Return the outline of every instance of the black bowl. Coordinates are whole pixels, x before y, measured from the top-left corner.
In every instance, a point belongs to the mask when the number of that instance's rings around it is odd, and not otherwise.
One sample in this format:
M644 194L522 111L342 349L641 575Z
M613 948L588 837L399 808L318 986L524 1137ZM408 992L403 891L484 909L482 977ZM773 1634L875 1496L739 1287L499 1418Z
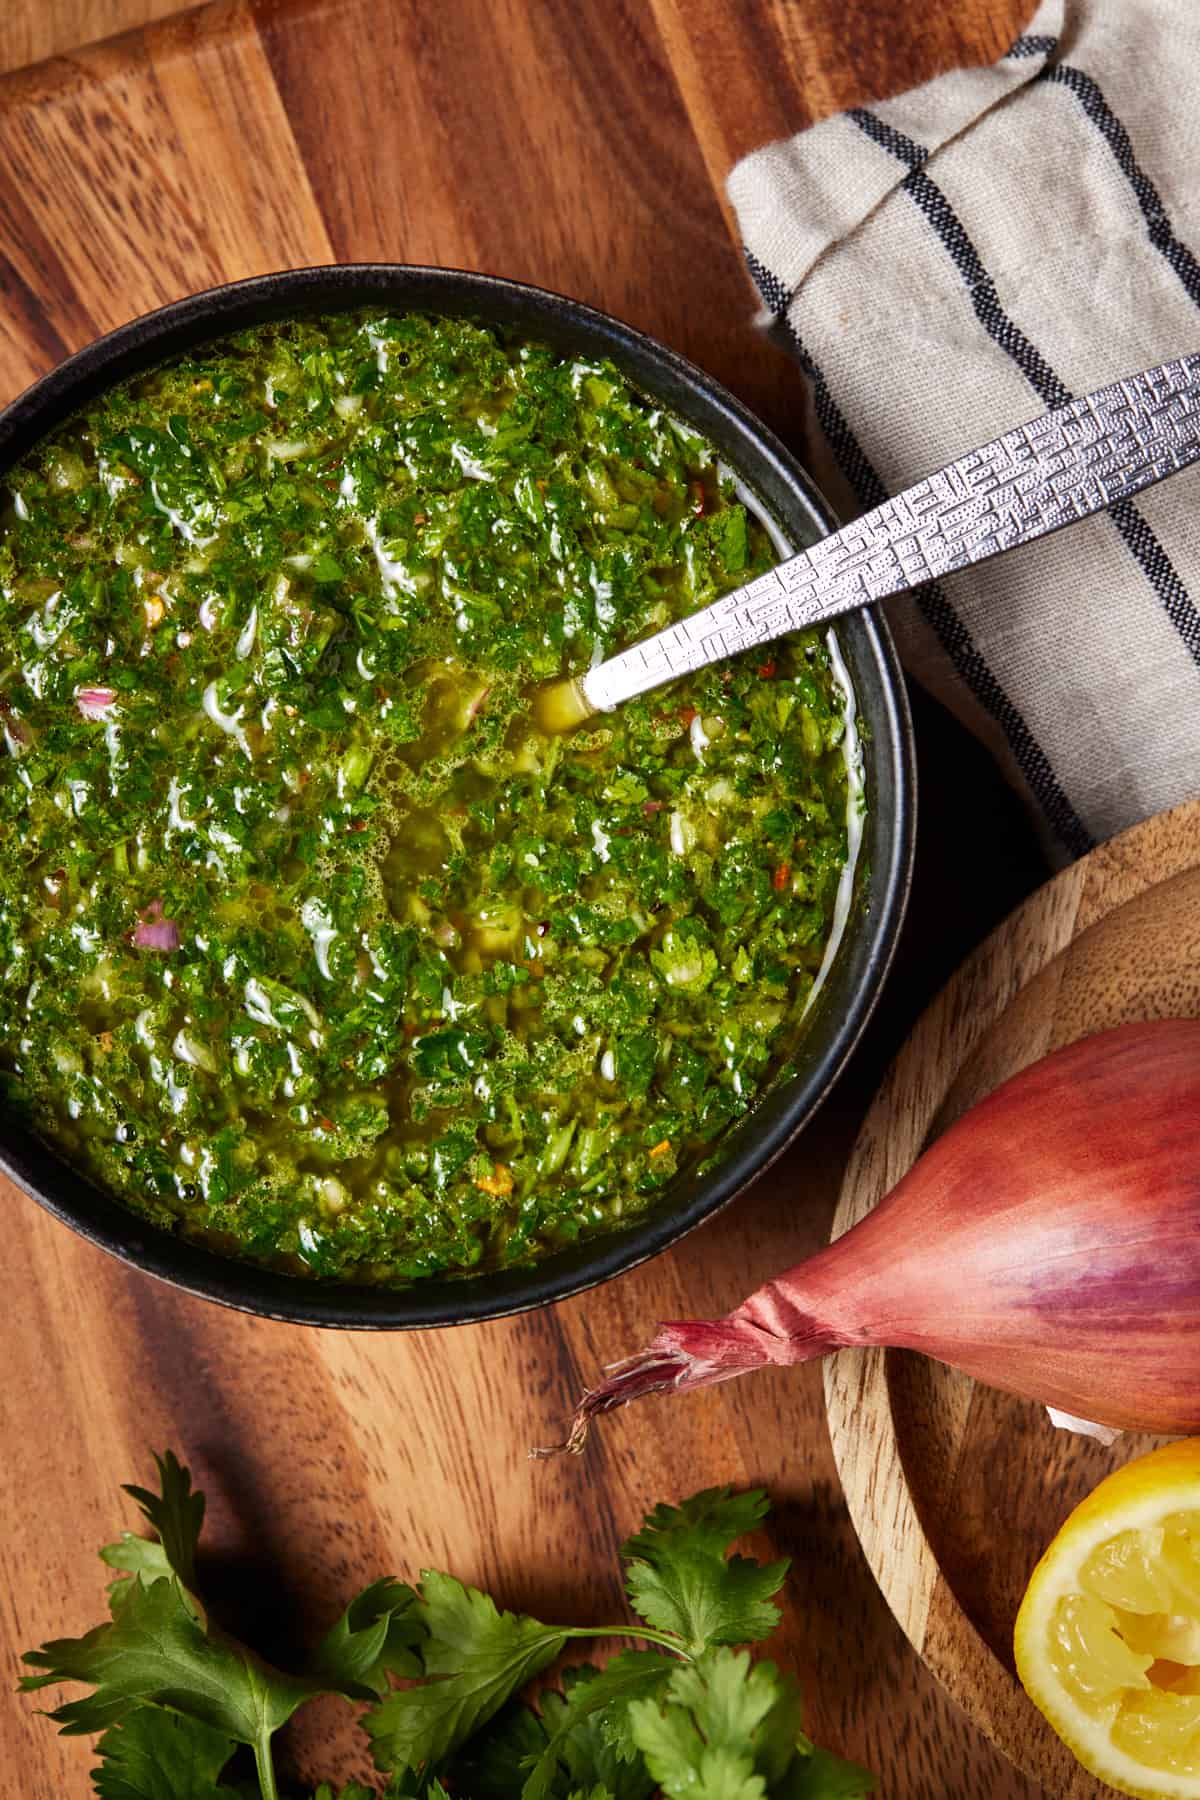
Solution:
M841 947L787 1072L755 1112L724 1140L714 1167L686 1175L652 1208L627 1226L551 1255L533 1266L427 1280L402 1289L326 1284L231 1260L143 1222L65 1165L47 1146L11 1122L3 1128L0 1167L56 1218L123 1261L188 1291L263 1316L319 1326L374 1329L443 1326L500 1316L557 1301L654 1256L725 1204L778 1157L809 1118L843 1067L874 1006L895 947L910 884L915 808L912 733L901 676L888 629L873 611L840 622L838 635L866 728L864 751L868 811L857 897ZM518 329L561 349L609 356L637 386L695 425L739 473L794 543L812 542L836 526L824 501L787 451L730 393L684 359L635 330L578 302L529 286L469 272L394 265L344 265L283 272L232 284L182 300L126 325L69 358L0 414L0 475L50 431L115 383L232 331L277 318L374 306L464 315Z

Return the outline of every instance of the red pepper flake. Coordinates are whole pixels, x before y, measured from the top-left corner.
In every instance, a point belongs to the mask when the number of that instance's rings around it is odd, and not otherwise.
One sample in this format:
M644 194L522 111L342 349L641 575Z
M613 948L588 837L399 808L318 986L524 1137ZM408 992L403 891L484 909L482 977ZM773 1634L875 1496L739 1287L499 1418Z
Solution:
M643 803L642 811L647 816L651 816L660 811L665 809L666 802L659 800L648 800Z
M782 891L787 885L791 873L790 864L784 862L777 867L773 876L773 886L776 891Z
M655 1159L667 1153L671 1148L671 1141L667 1138L657 1143L650 1149L648 1154L651 1159Z
M758 666L757 672L760 678L768 679L774 676L777 671L777 662L773 659L769 659L768 661Z
M703 516L706 504L706 498L703 483L697 479L690 484L693 497L692 510L695 515Z
M323 1117L318 1120L319 1128L324 1131L330 1132L334 1130L334 1123L330 1118Z
M417 526L424 525L427 521L427 515L424 511L414 515L413 523Z
M687 706L680 709L678 715L685 729L690 729L692 723L698 716L698 710L693 707Z
M351 820L347 826L347 832L359 833L368 830L368 822L365 820Z

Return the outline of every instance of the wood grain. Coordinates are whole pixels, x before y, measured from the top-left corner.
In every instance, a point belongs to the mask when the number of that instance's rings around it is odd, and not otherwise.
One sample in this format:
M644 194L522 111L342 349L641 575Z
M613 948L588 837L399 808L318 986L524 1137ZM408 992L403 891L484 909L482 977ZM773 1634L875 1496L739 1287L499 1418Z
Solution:
M1017 36L1033 10L1028 0L998 0L992 5L847 5L844 0L810 0L806 5L754 5L738 10L738 30L729 30L729 7L720 0L652 0L654 14L687 104L713 185L720 194L732 162L770 139L793 133L842 108L895 94L948 69L995 60Z
M16 69L134 29L184 9L194 0L7 0L0 16L0 72Z
M614 1549L649 1504L716 1482L765 1482L777 1503L767 1546L796 1559L774 1653L802 1676L811 1733L880 1770L888 1800L1033 1800L1034 1790L964 1721L906 1645L861 1557L840 1492L815 1371L776 1374L614 1420L583 1462L529 1466L526 1447L555 1438L585 1378L643 1337L655 1318L719 1312L825 1238L846 1156L880 1066L936 983L1034 878L1029 838L979 750L926 708L917 900L896 978L854 1068L799 1147L738 1204L655 1263L551 1311L463 1331L390 1337L305 1331L223 1312L132 1274L80 1243L12 1189L0 1185L11 1270L0 1397L0 1642L8 1671L21 1647L95 1622L104 1576L92 1550L134 1519L117 1484L147 1477L150 1449L173 1444L211 1495L203 1581L225 1619L285 1662L372 1575L440 1563L549 1618L597 1615L620 1606ZM100 330L192 288L286 264L378 257L483 267L566 289L647 327L719 375L795 443L801 387L793 366L749 330L752 299L717 189L733 150L835 104L911 83L953 56L991 53L1001 9L986 0L919 8L922 23L896 24L891 0L795 7L787 0L647 9L631 0L493 0L224 0L116 42L0 81L0 401ZM87 1745L57 1738L4 1681L0 1707L0 1791L29 1800L72 1800L87 1793ZM336 1707L318 1708L291 1737L292 1766L315 1777L367 1772ZM745 42L759 45L759 110L740 104L755 80Z
M825 1386L833 1450L865 1552L907 1637L948 1690L1005 1753L1061 1800L1091 1800L1110 1791L1084 1774L1021 1692L1012 1670L1011 1636L1016 1610L1033 1565L1069 1511L1110 1469L1149 1448L1154 1440L1127 1435L1109 1450L1053 1429L1041 1408L976 1385L958 1372L905 1353L846 1353L826 1365ZM1090 1033L1135 1019L1195 1016L1200 1009L1200 804L1191 804L1133 829L1054 879L987 940L927 1010L881 1088L850 1158L834 1225L835 1236L864 1216L907 1170L925 1145L980 1099L1039 1057Z

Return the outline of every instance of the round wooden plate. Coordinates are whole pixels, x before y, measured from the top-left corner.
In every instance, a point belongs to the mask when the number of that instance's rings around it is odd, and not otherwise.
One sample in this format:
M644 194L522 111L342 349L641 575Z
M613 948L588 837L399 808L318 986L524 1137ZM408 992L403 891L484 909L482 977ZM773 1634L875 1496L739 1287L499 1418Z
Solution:
M1013 1673L1011 1637L1016 1610L1033 1565L1069 1511L1111 1469L1152 1446L1152 1439L1125 1436L1110 1449L1053 1427L1044 1411L908 1352L847 1351L825 1364L826 1401L833 1447L852 1516L868 1561L897 1619L925 1663L992 1741L1056 1800L1089 1800L1112 1791L1085 1774L1024 1695ZM1200 1014L1200 801L1152 819L1098 849L1037 892L967 961L924 1015L882 1085L850 1159L833 1229L835 1238L861 1218L906 1172L929 1141L1002 1081L1055 1048L1123 1021Z

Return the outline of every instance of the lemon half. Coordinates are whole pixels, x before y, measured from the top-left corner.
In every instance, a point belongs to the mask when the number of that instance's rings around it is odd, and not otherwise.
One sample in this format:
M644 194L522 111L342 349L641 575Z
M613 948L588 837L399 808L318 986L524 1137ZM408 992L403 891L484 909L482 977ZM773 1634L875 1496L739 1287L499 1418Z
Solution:
M1148 1800L1200 1800L1200 1437L1165 1446L1113 1472L1071 1514L1034 1570L1014 1627L1016 1664L1021 1683L1050 1724L1089 1771L1118 1790Z

